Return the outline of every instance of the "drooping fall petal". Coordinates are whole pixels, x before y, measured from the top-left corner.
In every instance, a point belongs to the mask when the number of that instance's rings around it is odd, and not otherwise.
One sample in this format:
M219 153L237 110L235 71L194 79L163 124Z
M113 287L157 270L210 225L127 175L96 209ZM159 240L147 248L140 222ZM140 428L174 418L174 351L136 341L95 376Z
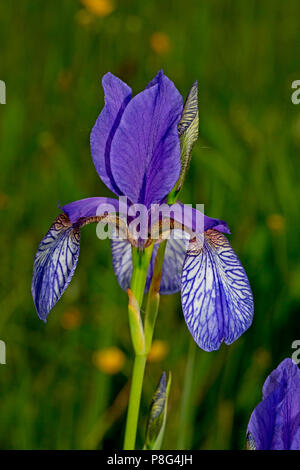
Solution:
M80 233L81 227L89 223L105 220L107 223L118 223L118 219L114 217L119 207L118 200L107 198L89 198L82 200L76 201L63 207L65 213L61 214L57 217L47 233L40 243L34 260L32 286L32 293L37 312L40 318L45 321L50 311L61 297L69 284L73 275L78 261L80 245ZM109 218L113 213L113 217L111 222Z
M253 312L253 297L247 276L237 256L225 236L216 230L209 230L204 235L202 244L197 241L191 244L183 266L181 294L183 312L188 328L197 344L206 351L218 350L223 341L228 345L235 341L242 333L248 329L252 322Z
M35 257L34 263L32 285L32 293L37 312L40 318L45 321L50 311L62 295L70 282L75 270L78 260L80 245L80 230L77 226L75 229L65 213L58 216L41 242Z

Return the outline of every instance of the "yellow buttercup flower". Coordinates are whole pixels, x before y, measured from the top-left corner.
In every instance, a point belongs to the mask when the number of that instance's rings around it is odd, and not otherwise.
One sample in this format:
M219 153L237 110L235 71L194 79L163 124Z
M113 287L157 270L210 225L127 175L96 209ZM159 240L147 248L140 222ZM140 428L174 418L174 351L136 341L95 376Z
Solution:
M0 193L0 209L4 209L7 208L7 207L9 203L9 198L6 194L2 193Z
M115 347L111 347L103 349L94 352L93 357L93 362L96 367L103 372L108 374L113 375L119 372L123 368L125 361L125 355L119 348Z
M285 220L283 216L279 214L273 214L267 217L267 224L270 230L276 232L281 232L284 230L285 226Z
M114 2L111 0L81 0L82 4L93 14L97 16L103 17L108 15L114 11L115 7Z
M168 53L171 49L171 42L168 35L166 33L160 32L156 32L151 35L150 40L150 45L153 50L156 54L163 54Z
M158 340L154 340L152 344L151 349L148 356L148 361L151 362L159 362L163 360L166 356L167 355L169 350L169 346L167 342L166 341Z
M73 78L71 70L65 69L64 69L60 71L57 77L57 86L59 89L59 90L64 92L68 90L70 87L72 83Z
M271 362L271 355L269 351L263 348L258 348L254 353L254 357L256 364L264 368L266 368L270 366Z
M82 320L81 319L81 315L79 310L75 308L65 312L61 319L61 326L67 330L71 330L74 329L80 325Z

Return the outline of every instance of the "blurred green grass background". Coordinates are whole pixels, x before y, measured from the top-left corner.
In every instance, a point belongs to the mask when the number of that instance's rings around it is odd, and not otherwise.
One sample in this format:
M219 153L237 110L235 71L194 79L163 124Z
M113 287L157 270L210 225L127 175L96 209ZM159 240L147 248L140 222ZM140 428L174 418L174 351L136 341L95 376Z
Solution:
M200 139L196 145L182 200L187 203L204 203L208 215L227 220L232 230L231 242L246 268L255 297L255 318L251 329L230 347L223 346L216 353L196 352L186 447L194 449L236 449L244 447L246 426L253 408L261 400L261 387L268 373L284 358L292 354L291 343L300 337L299 319L300 301L299 187L300 108L291 103L291 82L300 78L299 2L272 0L133 1L101 0L96 9L94 1L56 0L45 2L35 0L0 2L0 78L7 83L7 105L0 105L0 206L2 225L0 233L0 338L7 343L7 365L0 365L0 449L113 449L122 445L132 354L127 321L126 294L120 291L113 273L108 241L100 242L95 235L95 226L87 226L82 233L81 254L76 273L70 286L45 325L37 318L30 293L33 258L39 242L58 213L58 201L63 204L84 197L110 194L97 175L90 156L89 133L103 105L101 78L108 70L129 83L137 93L162 67L184 96L195 79L199 81ZM182 316L179 295L163 297L155 336L159 341L148 365L143 395L137 446L142 446L147 415L152 395L162 370L172 370L173 378L164 448L175 449L180 437L180 405L189 345L189 335Z

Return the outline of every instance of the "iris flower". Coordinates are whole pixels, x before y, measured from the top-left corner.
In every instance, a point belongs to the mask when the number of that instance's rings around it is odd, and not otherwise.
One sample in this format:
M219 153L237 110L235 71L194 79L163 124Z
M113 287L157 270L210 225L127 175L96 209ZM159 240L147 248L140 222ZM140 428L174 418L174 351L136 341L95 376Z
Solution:
M263 399L254 410L249 421L247 433L248 444L248 448L252 450L300 450L300 371L297 366L291 359L287 358L269 375L264 384L263 389Z
M90 140L92 158L99 176L105 184L118 198L126 196L129 205L142 204L146 209L146 217L152 228L161 225L162 221L150 215L152 206L166 203L168 194L176 187L179 192L188 164L192 145L198 134L198 121L197 84L193 86L184 106L181 95L172 82L160 71L141 93L132 98L132 92L128 85L110 73L104 76L102 82L105 94L105 105L92 130ZM183 209L183 203L177 202L171 215L163 217L175 231L180 226L185 235L180 239L170 238L167 242L160 290L160 294L169 294L181 291L183 314L189 330L197 344L206 351L217 350L223 341L229 345L239 337L251 324L253 313L253 298L246 274L238 258L223 233L230 233L226 223L218 219L212 219L191 208L183 224L178 215ZM81 228L89 223L107 219L114 214L125 225L117 198L93 197L70 203L62 207L63 213L59 215L40 244L34 262L32 292L38 315L44 321L69 284L74 273L79 255ZM111 244L114 271L122 289L129 289L132 270L131 244L141 250L153 243L154 247L147 278L146 291L150 285L156 252L162 237L145 236L134 239L125 226L126 240L112 239ZM202 220L201 230L197 222L198 218ZM127 215L126 225L132 217Z

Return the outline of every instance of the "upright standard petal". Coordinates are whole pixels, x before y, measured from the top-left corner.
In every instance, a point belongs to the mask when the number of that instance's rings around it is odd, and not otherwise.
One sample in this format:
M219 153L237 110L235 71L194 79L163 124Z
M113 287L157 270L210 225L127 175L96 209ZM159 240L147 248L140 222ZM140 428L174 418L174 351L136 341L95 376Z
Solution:
M131 99L132 93L131 89L123 82L112 74L108 73L103 77L102 82L105 94L105 106L98 118L91 132L90 139L92 158L97 171L100 177L107 187L112 190L115 194L119 195L123 194L112 176L110 157L111 147L113 139L125 109Z
M80 244L80 229L77 227L74 228L71 222L65 214L61 214L56 219L43 239L40 244L34 260L32 287L32 293L37 312L40 318L45 321L50 311L65 291L74 273L78 260Z
M159 70L156 76L147 84L146 89L150 88L155 85L160 81L164 74L163 75L163 70L161 70L163 69Z
M263 389L263 400L257 406L252 414L248 425L247 434L248 444L250 441L250 448L258 450L300 450L300 370L292 360L288 358L283 361L270 375L266 380Z
M242 333L248 329L252 322L253 312L253 297L247 276L237 256L225 236L215 230L208 230L204 235L203 245L197 242L191 244L183 266L181 294L183 313L188 327L196 343L203 349L207 351L217 350L223 341L228 345L235 341Z
M142 203L149 207L151 203L158 203L168 194L175 184L180 174L180 145L177 127L182 111L182 98L172 82L162 74L158 74L157 83L146 89L131 100L124 112L111 146L111 167L114 178L121 191L134 203Z

